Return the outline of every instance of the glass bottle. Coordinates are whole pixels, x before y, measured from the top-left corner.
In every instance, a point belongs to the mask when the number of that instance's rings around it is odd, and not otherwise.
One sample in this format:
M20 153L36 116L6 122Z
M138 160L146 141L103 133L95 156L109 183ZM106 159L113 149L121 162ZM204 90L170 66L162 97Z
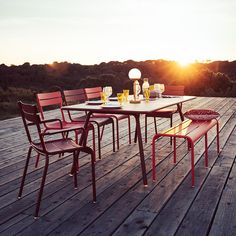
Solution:
M144 94L144 90L149 88L150 84L149 86L148 78L144 78L143 80L142 91Z

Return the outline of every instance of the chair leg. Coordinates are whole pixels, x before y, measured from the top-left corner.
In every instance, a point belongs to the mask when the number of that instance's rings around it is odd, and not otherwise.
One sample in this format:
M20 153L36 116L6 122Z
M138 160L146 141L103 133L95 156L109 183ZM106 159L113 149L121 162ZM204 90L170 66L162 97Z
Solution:
M92 133L92 137L93 141L92 140L93 144L93 148L95 157L95 162L96 160L96 148L95 135L95 130L93 125ZM99 127L98 128L99 130Z
M128 116L128 130L129 140L129 144L131 144L131 129L130 116Z
M38 166L40 154L38 153L36 158L35 167L36 169Z
M73 176L75 171L78 172L80 167L79 166L79 157L80 151L79 149L77 156L78 154L78 160L75 166L73 161L72 165L71 170L69 175L72 176Z
M187 146L189 152L191 148L191 144L187 138Z
M92 181L93 197L93 201L95 204L96 200L96 182L95 169L94 154L93 150L91 148L87 147L81 147L81 149L80 150L91 155L91 163L92 177Z
M155 132L157 135L157 126L156 117L154 117L154 122L155 128Z
M135 128L134 143L137 143L137 129Z
M20 199L22 195L24 184L28 168L28 166L32 150L32 147L30 147L28 151L27 157L24 170L23 173L22 179L19 192L18 195L18 199Z
M78 160L79 162L78 158L79 152L73 152L73 164L75 169L78 169ZM78 186L77 181L77 171L75 171L73 172L74 182L74 187L76 190Z
M68 138L69 136L69 132L63 132L62 135L63 140L64 138ZM78 136L79 132L75 131L75 142L78 143ZM59 158L62 156L64 156L64 153L63 152L59 154Z
M78 137L79 133L76 129L74 132L75 132L75 141L78 145ZM86 132L86 131L85 130L85 132Z
M116 122L116 127L117 141L117 148L119 151L119 123L117 118L115 118Z
M171 114L170 121L170 127L174 126L173 125L173 116ZM170 145L172 145L172 137L170 137Z
M152 178L154 182L156 179L156 177L155 164L156 166L155 161L155 141L156 139L154 135L152 142Z
M91 155L91 163L92 177L92 181L93 197L93 201L95 204L96 200L96 182L95 169L94 156L94 152L92 152Z
M176 150L177 152L176 147L176 137L172 138L174 139L174 164L176 164L176 158L177 160L176 155Z
M98 156L100 160L101 158L101 144L100 133L100 129L99 126L97 130L98 134L98 154L99 152ZM95 151L95 150L94 149L94 151Z
M191 140L191 171L192 183L192 187L194 187L195 183L194 167L194 144Z
M103 136L104 130L104 126L106 125L103 125L102 128L101 137L100 135L100 139L101 141Z
M145 143L147 143L147 115L145 115Z
M218 120L216 125L217 129L217 152L219 155L220 151L220 147L219 134L219 125Z
M113 152L115 152L115 130L114 121L110 124L112 124L112 131L113 145Z
M96 144L95 139L96 141L95 135L96 137L95 132L94 124L98 125L97 126L97 130L99 135L99 130L100 128L98 124L99 123L94 122L92 123L90 123L90 125L92 132L92 139L93 147L95 158L95 163L96 161ZM98 134L98 146L100 146L100 138Z
M35 216L35 218L38 218L38 215L40 207L41 200L43 193L45 182L48 169L49 161L49 157L50 156L46 155L45 164L43 175L40 188L38 197L36 205Z
M208 167L208 139L207 141L208 137L207 132L205 135L205 166Z
M155 155L156 151L155 150L155 141L160 137L157 133L156 136L155 134L152 140L152 178L154 182L156 179L156 174L155 167L156 169Z

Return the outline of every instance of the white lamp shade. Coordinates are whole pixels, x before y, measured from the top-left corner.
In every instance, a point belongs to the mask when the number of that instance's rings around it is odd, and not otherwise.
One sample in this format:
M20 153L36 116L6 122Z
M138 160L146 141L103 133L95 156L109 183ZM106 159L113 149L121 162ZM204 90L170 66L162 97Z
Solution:
M130 70L128 74L129 78L130 79L132 80L133 78L133 80L136 79L134 80L139 79L141 78L141 71L139 69L135 68L134 68Z

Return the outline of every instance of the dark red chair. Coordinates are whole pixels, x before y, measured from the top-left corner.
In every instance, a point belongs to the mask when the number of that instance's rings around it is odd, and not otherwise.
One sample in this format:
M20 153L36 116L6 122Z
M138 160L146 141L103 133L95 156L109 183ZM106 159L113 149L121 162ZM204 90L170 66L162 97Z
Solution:
M116 126L117 144L117 149L119 149L119 121L124 119L128 119L128 126L129 140L129 144L131 144L131 132L130 117L129 115L119 114L102 114L97 113L93 114L93 117L109 117L113 118L116 122ZM86 88L84 89L86 97L86 100L93 100L100 99L100 92L102 92L102 87L95 87L91 88Z
M145 115L145 142L147 142L147 118L149 117L153 117L154 119L155 129L155 133L157 133L157 125L156 118L158 117L165 118L169 118L170 120L170 127L174 126L173 125L173 115L178 112L177 108L175 107L171 107L169 108L165 108ZM166 85L165 88L165 93L164 91L163 95L183 96L184 94L184 86L170 86ZM181 105L181 110L182 108L182 103Z
M114 122L112 118L110 117L91 117L89 121L91 125L96 125L97 127L98 148L99 154L99 159L101 159L101 141L103 136L104 128L105 126L110 124L112 125L113 143L113 151L115 151L115 141L114 126ZM73 90L64 90L63 93L66 106L67 105L69 105L78 103L82 103L86 101L86 96L84 90L85 89L77 89ZM78 114L72 114L72 112L68 111L68 115L71 121L74 122L85 122L86 118L86 112ZM102 128L102 131L100 131L100 128Z
M64 129L69 128L73 128L75 131L75 140L77 144L78 142L78 136L81 132L82 129L83 131L84 123L85 122L70 122L66 121L65 116L61 108L63 104L63 102L62 95L60 91L55 91L57 92L41 93L37 94L37 102L41 117L42 121L43 120L47 117L45 117L44 109L49 107L52 108L59 108L60 110L61 116L61 120L62 128ZM58 122L52 122L49 124L44 124L45 129L45 133L48 130L60 129L61 128ZM88 131L91 130L92 132L93 149L96 150L95 147L95 134L94 127L91 125L88 126ZM67 134L62 134L65 135Z
M79 152L81 151L91 155L92 175L93 199L94 203L96 200L96 196L95 173L95 163L94 151L90 148L86 146L81 146L76 143L70 138L68 138L63 135L62 138L53 139L51 138L47 141L44 137L48 135L52 135L73 131L76 129L68 128L63 129L61 120L57 119L43 120L43 122L40 118L36 105L31 105L18 102L19 107L23 122L30 146L29 148L25 166L22 179L18 196L18 199L20 199L22 195L24 185L28 167L29 162L31 155L32 149L41 155L45 156L45 162L43 174L36 204L35 217L36 219L39 214L40 205L42 197L50 159L50 155L55 155L65 153L73 153L73 165L75 169L77 169L78 159ZM52 131L52 130L44 132L41 126L44 125L48 125L56 122L60 127L60 129ZM35 129L35 127L38 135L36 139L33 139L31 135L31 127ZM77 188L77 171L73 171L74 181L74 187ZM82 127L80 132L85 132Z

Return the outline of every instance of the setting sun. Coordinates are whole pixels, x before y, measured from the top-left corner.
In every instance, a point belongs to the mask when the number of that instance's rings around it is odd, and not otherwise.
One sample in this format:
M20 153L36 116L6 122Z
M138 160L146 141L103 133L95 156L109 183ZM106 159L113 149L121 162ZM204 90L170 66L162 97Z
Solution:
M194 62L193 60L189 60L186 58L181 58L183 59L179 59L175 61L182 67L186 67L190 65L190 64Z

